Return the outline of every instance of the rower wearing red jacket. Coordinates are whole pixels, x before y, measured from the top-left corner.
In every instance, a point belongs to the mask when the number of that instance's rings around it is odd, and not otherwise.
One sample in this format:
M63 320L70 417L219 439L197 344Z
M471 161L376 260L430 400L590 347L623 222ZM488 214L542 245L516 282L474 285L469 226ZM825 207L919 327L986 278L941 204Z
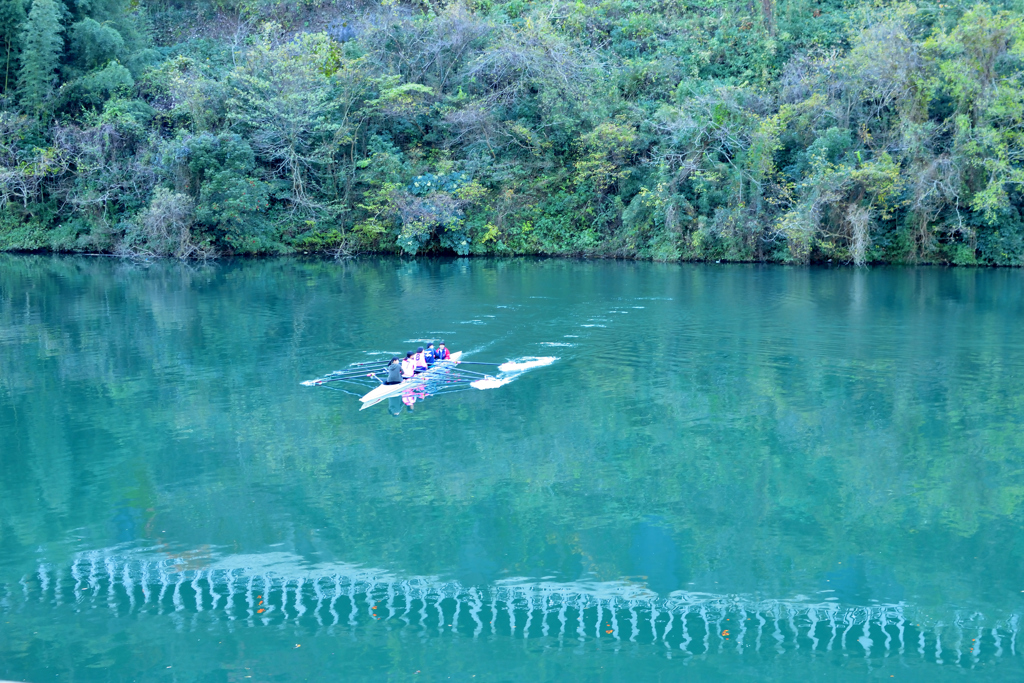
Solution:
M443 342L440 342L436 351L434 355L436 360L449 360L451 356L450 352Z

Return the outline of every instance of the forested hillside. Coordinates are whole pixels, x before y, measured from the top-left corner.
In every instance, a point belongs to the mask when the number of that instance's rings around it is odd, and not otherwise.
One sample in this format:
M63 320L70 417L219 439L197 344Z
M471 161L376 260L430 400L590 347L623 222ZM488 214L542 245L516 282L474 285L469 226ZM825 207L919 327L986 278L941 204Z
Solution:
M918 5L848 0L488 0L357 3L327 1L221 0L207 4L172 0L0 0L0 249L81 251L194 258L231 254L379 252L485 254L554 254L676 259L1024 264L1024 146L1024 27L1021 1Z

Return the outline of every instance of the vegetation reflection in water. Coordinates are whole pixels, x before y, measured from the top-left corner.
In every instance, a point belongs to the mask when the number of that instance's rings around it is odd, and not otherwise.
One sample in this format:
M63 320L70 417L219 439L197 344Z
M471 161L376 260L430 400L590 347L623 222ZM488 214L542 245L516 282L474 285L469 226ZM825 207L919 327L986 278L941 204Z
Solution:
M550 667L570 666L560 677L594 677L628 651L635 676L661 676L682 659L739 675L784 678L780 665L821 672L849 659L877 672L893 661L924 681L952 664L1002 676L1019 671L1021 480L1021 274L1015 271L923 270L815 270L551 261L228 262L201 267L11 256L0 261L0 433L10 435L0 453L0 612L21 627L0 639L0 677L43 680L99 664L116 679L162 674L184 650L224 668L243 661L187 634L215 634L217 642L262 642L267 649L244 665L276 669L278 639L301 635L303 649L327 657L345 631L350 661L383 658L399 676L433 663L432 671L514 671L537 678ZM366 351L398 351L416 339L442 336L456 349L498 360L556 352L561 360L502 389L431 398L396 419L383 409L359 413L356 399L297 384ZM586 656L572 660L511 649L524 640ZM152 635L100 636L143 624Z

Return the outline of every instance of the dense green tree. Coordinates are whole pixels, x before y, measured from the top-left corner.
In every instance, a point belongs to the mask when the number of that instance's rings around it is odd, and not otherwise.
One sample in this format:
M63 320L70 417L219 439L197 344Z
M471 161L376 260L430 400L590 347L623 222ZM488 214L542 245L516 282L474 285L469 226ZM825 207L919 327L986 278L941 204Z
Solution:
M36 249L70 219L104 237L95 243L115 245L136 226L175 211L152 210L155 188L169 184L194 202L196 221L224 251L315 249L575 254L667 259L1024 264L1024 159L1020 134L1024 113L1024 19L1013 4L925 7L897 3L880 7L858 0L713 1L693 5L515 0L433 7L380 5L357 22L337 0L309 3L232 0L202 6L171 0L141 6L124 0L34 1L30 21L20 19L18 0L0 0L0 40L22 65L18 88L25 111L52 114L56 127L29 126L12 143L0 170L0 201L18 205L41 226L22 244ZM206 138L242 143L254 156L229 174L258 184L259 221L233 214L234 179L210 175L185 188L194 151L179 141ZM107 140L99 173L73 140ZM77 215L85 197L94 197L103 210ZM229 199L205 203L203 191ZM64 51L60 25L69 27ZM167 161L170 148L183 158Z
M121 55L125 48L125 41L119 32L112 26L100 23L90 17L71 25L69 32L71 51L77 61L86 69L96 68Z
M259 215L268 207L268 186L251 175L256 166L255 156L249 144L237 134L214 135L205 133L197 136L184 138L171 147L169 154L178 159L186 178L183 186L195 199L196 221L211 232L213 236L226 242L227 247L242 248L243 243L254 240L254 234L258 233Z
M24 6L21 0L0 0L0 59L2 63L3 74L0 83L0 92L8 92L12 87L20 54L20 37L26 17Z
M57 80L57 70L64 46L63 35L63 27L60 20L61 8L54 0L33 0L20 40L22 49L18 89L22 105L28 111L39 114L53 94Z
M249 52L248 59L233 72L230 79L232 96L229 102L230 119L235 128L245 132L254 152L275 171L274 175L287 183L289 202L301 206L316 202L315 198L322 190L337 153L347 137L340 111L344 105L333 76L340 65L336 47L324 36L307 36L294 43L275 47L267 34Z

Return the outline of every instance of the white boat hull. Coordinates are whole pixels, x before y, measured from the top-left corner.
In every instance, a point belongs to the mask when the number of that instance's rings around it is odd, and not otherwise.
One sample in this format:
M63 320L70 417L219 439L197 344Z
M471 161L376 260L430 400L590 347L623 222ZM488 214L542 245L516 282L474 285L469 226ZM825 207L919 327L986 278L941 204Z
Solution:
M390 385L382 385L372 390L359 399L363 404L360 410L368 408L384 400L395 396L399 396L406 390L423 384L432 377L440 374L440 370L457 366L463 353L459 351L451 354L450 359L437 362L427 370L398 384Z

